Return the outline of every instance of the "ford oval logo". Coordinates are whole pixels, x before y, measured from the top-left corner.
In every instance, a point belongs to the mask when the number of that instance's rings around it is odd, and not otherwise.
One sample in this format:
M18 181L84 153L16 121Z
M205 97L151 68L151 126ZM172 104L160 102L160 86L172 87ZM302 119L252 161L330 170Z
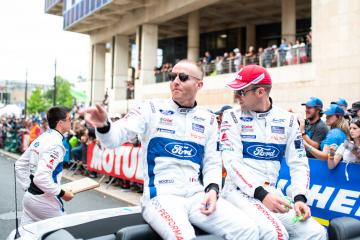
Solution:
M162 114L167 115L171 115L175 113L174 111L170 110L165 110L161 109L159 110Z
M249 122L253 121L253 118L251 117L240 117L240 121L241 120L245 122Z
M256 145L248 147L246 151L248 152L248 154L256 158L274 158L278 157L280 152L279 149L276 148L272 146L267 146Z
M189 144L183 143L173 142L165 145L165 150L170 154L179 157L193 157L197 154L197 150L192 146Z

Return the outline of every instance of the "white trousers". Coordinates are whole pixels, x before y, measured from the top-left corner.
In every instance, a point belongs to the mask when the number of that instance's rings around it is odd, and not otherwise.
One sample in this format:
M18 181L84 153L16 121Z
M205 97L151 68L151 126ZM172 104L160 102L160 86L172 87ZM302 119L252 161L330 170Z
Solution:
M21 224L24 225L32 223L38 221L50 218L61 216L65 214L63 209L63 205L57 197L51 196L47 196L44 194L38 195L34 195L28 192L25 192L23 200L23 214L21 220Z
M246 214L222 198L218 199L215 211L208 216L200 212L201 204L205 194L200 192L188 198L172 195L158 196L150 200L147 200L142 203L142 213L144 218L159 235L164 239L192 239L196 237L192 224L207 232L229 240L244 239L251 240L259 239L258 226Z
M234 189L234 190L223 192L222 196L241 210L245 212L255 221L259 224L259 229L260 239L268 240L278 239L278 240L282 239L311 240L327 240L327 234L325 228L312 218L310 218L305 221L300 221L296 223L291 223L296 214L293 208L286 213L273 213L268 209L258 200L250 197L246 195L239 190ZM273 193L281 194L274 189Z

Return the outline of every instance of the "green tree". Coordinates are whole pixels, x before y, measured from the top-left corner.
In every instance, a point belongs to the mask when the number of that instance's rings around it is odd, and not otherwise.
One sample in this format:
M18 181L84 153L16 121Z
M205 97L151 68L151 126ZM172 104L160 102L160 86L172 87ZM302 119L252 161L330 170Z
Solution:
M56 105L60 105L65 106L71 108L73 103L73 98L71 94L71 84L65 79L60 76L56 76ZM44 96L50 104L51 106L53 102L53 89L47 91L44 95Z
M36 113L45 112L48 110L49 106L47 99L43 97L42 93L41 88L37 87L32 93L27 103L27 111L30 113Z

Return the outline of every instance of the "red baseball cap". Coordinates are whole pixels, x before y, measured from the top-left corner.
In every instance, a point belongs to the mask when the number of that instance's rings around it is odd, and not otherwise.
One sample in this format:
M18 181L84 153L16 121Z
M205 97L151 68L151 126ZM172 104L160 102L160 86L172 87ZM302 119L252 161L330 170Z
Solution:
M251 84L258 84L271 85L272 81L269 74L266 69L258 65L253 64L255 65L249 65L242 68L240 70L237 74L236 79L226 85L228 87L234 90L240 90L250 85Z

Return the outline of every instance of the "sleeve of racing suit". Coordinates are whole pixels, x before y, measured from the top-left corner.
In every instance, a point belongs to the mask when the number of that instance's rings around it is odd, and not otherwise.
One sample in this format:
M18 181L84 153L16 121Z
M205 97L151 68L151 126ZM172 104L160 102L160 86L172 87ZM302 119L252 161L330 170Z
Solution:
M291 194L293 198L299 195L304 195L305 197L309 186L309 169L308 160L305 150L302 137L299 130L299 126L296 120L290 121L289 126L289 133L285 155L286 162L289 167L290 171L292 192ZM297 119L292 114L291 119Z
M36 186L43 191L46 195L58 196L61 191L60 185L57 181L57 175L62 169L59 164L61 164L63 160L64 154L65 156L65 151L63 147L58 145L52 145L46 149L41 153L40 158L38 163L38 167L35 173L33 181Z
M17 179L21 186L24 191L26 191L28 188L30 184L30 157L31 151L29 147L20 157L15 163L15 170Z
M118 147L125 142L135 138L139 134L145 133L147 120L150 116L150 112L149 110L150 106L150 102L146 102L140 106L135 108L128 112L126 116L119 120L114 122L111 122L109 131L105 133L101 133L96 129L96 137L103 143L105 147L110 148L114 148Z
M203 183L204 187L208 187L211 183L215 183L220 187L222 183L222 166L221 155L217 148L218 132L216 121L213 121L209 126L209 134L207 137L207 141L205 146L202 172L203 174Z
M230 111L225 111L223 115L223 119L220 132L220 138L222 154L222 158L228 175L231 179L234 184L238 187L246 194L251 197L254 197L255 189L260 186L254 181L251 179L257 179L244 169L243 164L243 146L241 140L240 132L238 129L235 114L232 110ZM230 115L233 114L233 116Z

